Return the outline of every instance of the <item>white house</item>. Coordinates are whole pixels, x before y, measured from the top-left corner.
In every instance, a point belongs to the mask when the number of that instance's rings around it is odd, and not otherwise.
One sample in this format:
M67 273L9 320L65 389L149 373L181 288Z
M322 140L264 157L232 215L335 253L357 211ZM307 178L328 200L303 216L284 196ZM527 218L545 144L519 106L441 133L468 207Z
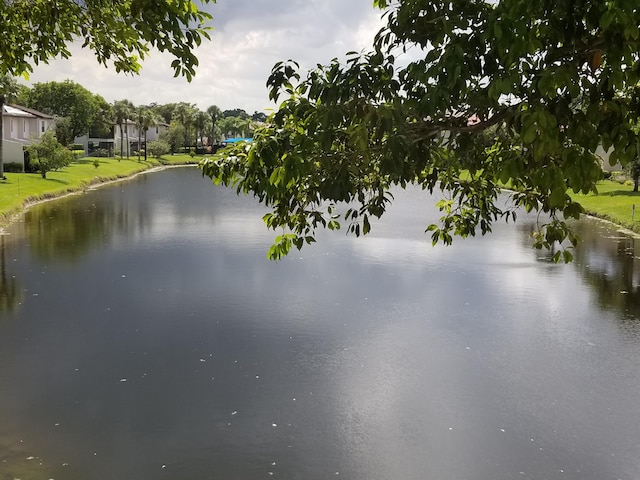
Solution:
M38 140L44 132L54 127L55 123L54 117L32 109L20 106L7 104L3 106L2 114L3 128L3 163L18 163L24 166L24 151L25 147Z
M107 150L109 156L120 153L122 144L122 152L126 155L127 149L126 141L128 137L129 147L129 153L133 156L133 152L139 150L139 129L135 122L131 120L127 120L122 126L122 138L120 132L120 125L115 124L111 126L110 136L102 138L91 137L87 135L75 138L75 143L83 145L87 155L94 154L97 149ZM169 125L160 122L153 126L147 129L147 141L153 141L158 139L160 135L168 129ZM140 134L140 143L144 143L145 139L144 130Z

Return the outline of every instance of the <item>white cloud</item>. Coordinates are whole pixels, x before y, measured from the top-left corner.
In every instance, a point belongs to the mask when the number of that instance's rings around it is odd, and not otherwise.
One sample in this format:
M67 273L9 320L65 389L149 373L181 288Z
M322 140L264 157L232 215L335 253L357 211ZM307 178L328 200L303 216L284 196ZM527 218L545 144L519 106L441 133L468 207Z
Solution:
M372 8L370 0L310 0L306 1L294 0L219 0L217 4L204 6L214 17L212 39L201 46L196 53L200 62L195 79L190 84L184 78L173 78L170 56L154 52L144 61L142 73L138 76L122 75L98 65L91 52L74 45L71 60L53 60L49 65L36 66L28 84L38 82L72 80L110 101L126 98L137 104L160 103L183 101L196 104L202 110L215 103L223 109L243 108L250 113L275 107L269 101L265 83L274 64L282 60L293 59L299 62L303 71L328 62L335 57L341 58L347 51L365 49L371 45L375 33L381 25L381 11Z

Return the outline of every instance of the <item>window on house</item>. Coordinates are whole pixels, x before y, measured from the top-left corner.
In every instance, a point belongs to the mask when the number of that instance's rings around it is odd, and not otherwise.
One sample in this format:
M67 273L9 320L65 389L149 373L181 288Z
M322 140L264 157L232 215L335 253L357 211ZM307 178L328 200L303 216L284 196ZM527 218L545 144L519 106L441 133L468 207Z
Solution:
M41 133L44 133L45 131L45 122L43 121L41 121Z
M23 133L26 133L27 131L27 123L26 119L23 119Z

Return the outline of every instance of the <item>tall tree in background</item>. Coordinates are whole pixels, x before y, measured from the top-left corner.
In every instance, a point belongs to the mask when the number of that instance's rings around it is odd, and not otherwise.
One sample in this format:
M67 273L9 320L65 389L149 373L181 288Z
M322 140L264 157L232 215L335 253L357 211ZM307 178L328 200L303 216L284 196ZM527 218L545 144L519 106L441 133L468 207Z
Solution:
M135 73L140 70L142 61L153 47L174 57L171 66L176 76L181 75L190 81L195 73L198 60L193 52L203 39L209 39L208 28L205 24L211 19L211 15L202 11L190 0L159 0L151 3L147 0L122 0L117 2L61 0L55 2L17 0L3 3L0 19L0 30L4 39L0 44L0 74L19 75L31 73L34 66L56 57L69 58L71 54L68 46L76 39L83 39L82 47L93 50L99 63L107 66L112 64L116 72ZM214 3L216 0L202 0L202 4Z
M138 162L140 162L141 158L142 133L143 127L143 118L144 112L146 108L145 106L138 106L135 110L135 124L137 128L138 134L138 145L137 152Z
M58 136L59 141L65 144L71 143L75 137L88 134L90 127L96 120L104 107L104 99L94 94L82 86L70 80L62 82L47 82L34 84L26 95L27 106L38 110L53 116L66 118L67 120L64 124L65 133Z
M146 162L148 154L147 141L147 137L148 129L155 125L157 125L160 119L151 108L146 108L142 113L142 117L141 124L144 131L144 143L145 147L144 152L144 159Z
M202 148L205 144L203 139L206 133L209 128L211 120L208 114L202 111L198 111L195 115L194 120L194 124L196 132L196 148L198 145L198 139Z
M231 109L223 111L222 116L226 118L229 117L238 117L244 119L250 118L250 117L244 109L236 108L235 109Z
M194 118L197 112L196 106L183 102L179 102L176 106L173 112L173 120L177 121L184 127L185 131L185 138L186 146L188 147L192 145L191 140L191 127L194 122Z
M146 146L147 142L147 130L157 123L157 116L148 106L137 106L135 113L135 121L138 131L138 162L141 158L142 140L144 136L144 159L147 160L147 150Z
M159 104L153 103L149 106L161 120L158 120L168 124L166 125L170 124L173 117L173 113L176 107L177 103L170 103L161 105Z
M124 155L124 149L125 129L127 132L126 136L127 140L127 158L129 158L128 133L128 129L127 126L129 118L132 116L132 112L134 107L131 101L124 99L122 100L114 101L113 108L115 123L119 126L120 134L120 160Z
M262 123L266 122L267 118L266 114L263 112L254 111L254 112L251 116L251 120Z
M184 126L178 122L173 121L170 125L168 129L160 135L160 139L166 142L169 144L171 153L175 153L176 151L184 146L185 142L186 134Z
M3 143L4 133L3 129L4 105L9 102L18 94L19 86L16 80L8 74L0 74L0 180L4 179L3 160Z
M89 137L102 138L111 136L112 132L114 115L112 106L102 97L99 95L94 95L94 118L89 128Z
M497 219L516 220L516 207L546 213L533 241L537 248L548 248L567 239L569 247L577 242L565 219L578 218L584 210L567 192L596 192L596 182L604 175L594 153L599 146L613 150L609 161L626 164L638 156L637 136L633 129L640 116L640 102L625 102L616 94L636 85L640 78L640 7L627 0L524 1L520 0L474 1L374 0L374 5L385 9L386 26L377 33L371 52L348 55L345 64L336 61L301 75L295 62L277 63L268 81L270 97L281 105L268 124L255 134L252 146L238 145L221 158L205 160L201 168L215 180L253 194L273 209L264 219L270 228L285 229L270 250L269 257L278 259L292 247L313 241L316 227L338 228L342 220L355 235L370 231L370 217L381 217L392 200L391 187L415 184L430 191L442 188L446 196L438 205L443 214L439 223L427 226L434 242L451 243L453 235L466 236L489 232ZM505 184L512 190L506 208L497 196ZM571 260L570 250L558 249L553 260Z
M221 111L219 107L215 105L212 105L207 108L207 112L210 117L211 121L210 128L211 128L209 138L209 144L212 145L215 137L215 132L216 124L221 115Z

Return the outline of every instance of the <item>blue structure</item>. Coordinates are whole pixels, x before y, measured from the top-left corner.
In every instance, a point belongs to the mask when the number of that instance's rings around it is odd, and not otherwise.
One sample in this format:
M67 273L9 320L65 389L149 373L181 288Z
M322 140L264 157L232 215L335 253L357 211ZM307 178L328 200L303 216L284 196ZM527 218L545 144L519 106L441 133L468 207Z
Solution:
M224 143L233 143L244 142L251 143L253 139L254 138L244 138L239 137L235 138L229 138L224 141Z

